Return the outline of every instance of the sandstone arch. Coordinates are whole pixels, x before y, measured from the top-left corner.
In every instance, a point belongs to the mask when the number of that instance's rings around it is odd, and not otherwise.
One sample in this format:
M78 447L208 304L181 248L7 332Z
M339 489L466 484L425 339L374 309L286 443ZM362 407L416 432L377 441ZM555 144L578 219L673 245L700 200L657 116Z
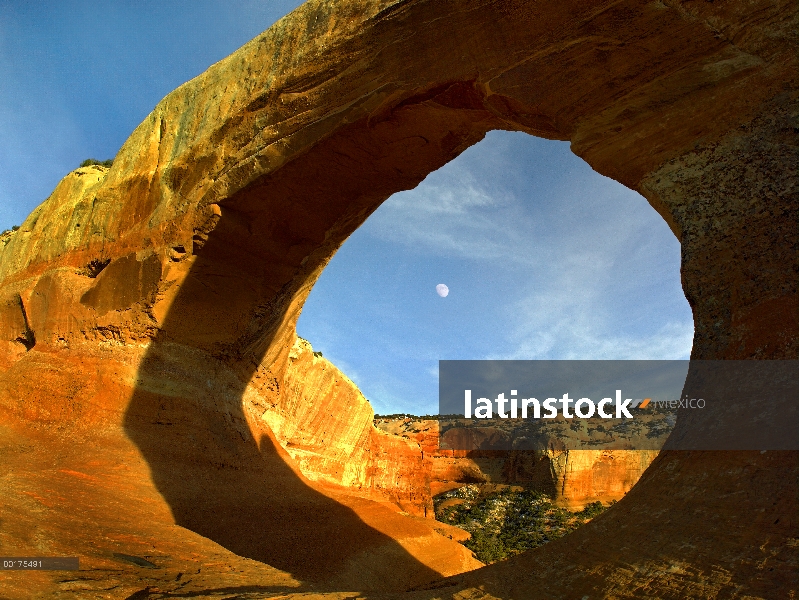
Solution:
M596 170L642 192L682 242L684 288L695 315L694 359L797 358L796 237L796 9L777 2L564 2L544 7L528 1L312 0L244 47L166 97L125 143L111 170L84 168L70 174L17 232L0 239L3 410L14 436L52 445L58 421L60 439L100 441L98 428L116 440L99 451L108 461L145 459L156 490L139 480L129 497L149 500L159 517L205 535L243 556L263 560L303 581L312 579L300 565L280 561L256 536L239 548L236 535L257 517L227 497L221 480L241 483L243 464L281 451L256 437L292 423L259 420L288 393L297 316L314 280L339 245L390 194L413 186L492 129L511 129L565 141ZM575 536L506 564L471 573L451 590L480 585L493 596L613 594L687 595L746 594L765 597L796 584L796 453L664 453L619 508ZM330 552L320 582L351 585L362 548L373 547L417 574L388 583L400 586L428 579L446 562L442 555L417 564L411 534L399 525L343 557ZM367 487L390 489L364 451L379 453L380 441L360 429L339 457L317 459L329 475L356 453L366 472L345 475ZM105 479L68 443L82 469L65 466L54 479L22 486L78 492ZM117 514L111 520L130 537L149 529ZM201 511L186 499L206 492L209 504ZM52 547L67 548L67 537L50 532ZM231 519L217 528L207 521L220 513ZM262 503L270 490L249 480ZM124 430L137 448L126 447L118 433ZM386 563L374 567L373 578L385 576ZM360 520L371 510L353 505ZM111 261L99 273L87 266ZM354 401L361 423L369 418Z

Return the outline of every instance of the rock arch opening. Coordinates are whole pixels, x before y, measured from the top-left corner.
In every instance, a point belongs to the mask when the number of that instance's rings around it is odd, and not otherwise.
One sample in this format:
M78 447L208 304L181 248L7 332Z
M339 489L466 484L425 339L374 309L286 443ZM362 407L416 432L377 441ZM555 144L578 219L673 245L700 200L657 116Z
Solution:
M392 196L342 245L311 292L296 327L299 335L352 378L379 414L377 428L404 438L424 454L429 483L420 477L413 483L433 495L469 484L490 496L509 485L544 492L559 505L580 511L586 504L614 502L624 497L658 452L620 452L608 458L597 454L556 467L533 452L501 453L441 452L437 446L435 421L420 417L438 413L438 358L688 359L693 333L691 314L679 281L679 245L666 224L641 196L598 174L570 152L568 143L534 138L523 133L495 131L410 190ZM287 450L311 470L316 466L303 458L311 449L295 436ZM453 293L444 301L434 292L436 280L447 281ZM486 551L493 561L502 553ZM467 525L473 517L458 516Z
M535 138L519 132L492 131L480 142L425 179L417 188L393 195L342 245L313 288L297 324L297 332L351 377L380 414L432 415L438 411L437 360L492 358L627 359L688 359L693 336L692 316L681 286L679 243L661 218L640 195L597 173L569 151L568 143ZM443 300L435 292L437 280L448 282L451 293Z

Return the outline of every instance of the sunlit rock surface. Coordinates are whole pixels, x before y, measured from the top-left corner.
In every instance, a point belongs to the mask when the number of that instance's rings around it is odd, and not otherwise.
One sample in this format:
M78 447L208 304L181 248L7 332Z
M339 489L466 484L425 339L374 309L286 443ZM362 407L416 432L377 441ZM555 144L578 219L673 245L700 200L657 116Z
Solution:
M351 493L391 503L414 516L432 516L432 500L430 492L430 467L417 441L386 433L373 426L374 411L355 384L323 357L314 354L311 345L298 337L291 351L284 385L276 394L267 387L250 386L245 401L257 417L261 418L275 434L306 476L312 480L346 487Z
M411 417L389 418L382 417L375 420L377 428L415 443L423 454L425 466L424 473L428 477L431 494L436 495L464 484L518 484L526 488L547 493L558 505L577 509L596 501L606 503L620 499L630 490L657 455L658 450L572 450L549 448L540 451L528 450L455 450L439 447L439 422L435 420L415 419ZM471 431L480 432L486 428L478 428Z
M797 587L797 453L791 452L662 452L624 499L577 532L542 548L436 585L429 582L476 566L455 541L433 531L428 520L400 514L391 505L419 506L412 487L399 484L405 468L367 427L369 409L345 392L354 405L329 405L352 417L355 428L305 409L306 400L332 402L336 374L297 353L295 323L312 284L338 247L390 194L413 186L495 128L564 140L596 170L642 193L682 241L682 282L696 322L692 359L784 359L797 357L796 61L797 5L765 1L693 2L474 0L452 3L417 0L311 0L275 26L163 99L124 144L110 170L88 166L70 174L16 232L0 236L0 546L4 555L82 555L82 572L4 573L0 594L12 598L160 597L245 592L254 598L314 590L394 590L435 585L407 597L782 597ZM114 556L139 555L160 568L146 569ZM696 417L684 416L676 428L691 429ZM301 391L304 376L323 387Z

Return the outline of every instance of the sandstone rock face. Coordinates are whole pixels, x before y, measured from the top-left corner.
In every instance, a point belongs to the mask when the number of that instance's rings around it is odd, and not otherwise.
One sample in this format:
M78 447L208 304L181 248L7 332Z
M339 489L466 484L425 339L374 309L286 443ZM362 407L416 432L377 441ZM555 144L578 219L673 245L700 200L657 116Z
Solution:
M314 355L309 342L298 338L289 355L289 363L283 384L277 391L265 386L249 386L244 402L272 431L305 476L312 480L346 487L350 493L390 503L413 515L432 517L432 497L430 491L430 466L422 449L416 441L382 432L374 427L374 411L355 384L323 357Z
M468 483L501 484L518 484L547 493L558 505L577 510L596 500L605 503L619 500L631 489L658 454L657 450L557 450L550 447L543 451L521 450L504 451L494 450L452 450L439 447L439 421L406 418L392 419L381 418L376 421L378 428L416 443L423 453L425 467L422 473L428 477L431 495L436 495ZM479 430L491 430L488 426Z
M332 468L311 482L283 447L261 415L242 408L239 376L223 363L191 349L171 347L154 356L152 348L118 343L52 350L32 349L5 371L0 382L0 457L4 466L0 515L2 548L11 555L80 555L81 573L12 573L1 582L4 597L100 597L110 589L115 597L125 597L143 589L176 589L182 580L186 592L229 589L256 592L363 589L380 590L405 589L481 566L451 533L428 519L413 519L400 513L385 493L354 494L340 485ZM133 568L117 555L141 556L159 568L151 571ZM145 457L139 447L160 450ZM135 411L130 409L131 397L137 400ZM364 422L371 424L370 408Z
M295 461L302 474L310 480L344 487L356 495L393 504L410 514L433 518L432 496L465 483L523 483L549 493L558 504L577 509L590 502L618 500L629 491L655 457L657 451L548 451L542 455L532 452L453 451L439 448L438 422L406 419L382 423L375 429L373 409L355 385L329 361L315 354L309 342L298 338L289 354L288 366L282 386L269 385L269 380L257 380L246 389L244 402L253 417L266 423L281 445Z
M342 492L342 485L390 494L407 469L387 451L356 466L365 446L387 448L364 424L369 411L343 389L340 413L352 415L354 428L305 408L304 401L338 398L333 374L295 351L295 323L310 288L339 245L390 193L409 188L497 127L565 141L596 170L644 194L682 242L682 281L695 318L694 359L796 359L799 338L797 299L796 4L735 0L723 3L570 0L544 5L526 0L431 2L423 0L311 0L275 26L164 99L124 144L110 170L89 166L70 174L16 232L0 237L0 445L3 469L0 543L7 554L81 554L85 569L75 578L52 573L12 574L0 583L4 597L76 597L236 592L262 596L299 590L403 589L476 566L455 542L380 502ZM797 588L797 454L793 452L666 452L662 452L623 500L577 533L512 560L468 573L418 597L780 597ZM147 556L162 569L147 572L119 562L114 553ZM310 482L287 450L294 441L296 460L318 479ZM322 387L302 391L304 376ZM676 429L696 426L685 414Z

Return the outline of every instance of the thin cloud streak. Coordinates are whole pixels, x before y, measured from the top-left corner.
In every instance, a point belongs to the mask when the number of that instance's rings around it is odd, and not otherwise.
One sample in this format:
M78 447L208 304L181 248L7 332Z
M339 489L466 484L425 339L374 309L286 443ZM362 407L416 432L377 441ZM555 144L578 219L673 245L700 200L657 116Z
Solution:
M413 190L396 194L384 203L369 221L369 234L378 239L418 249L420 247L442 256L461 257L481 261L504 259L514 263L531 264L530 257L513 250L526 243L520 230L529 217L522 209L517 199L509 193L491 192L477 183L471 174L458 167L436 177Z

